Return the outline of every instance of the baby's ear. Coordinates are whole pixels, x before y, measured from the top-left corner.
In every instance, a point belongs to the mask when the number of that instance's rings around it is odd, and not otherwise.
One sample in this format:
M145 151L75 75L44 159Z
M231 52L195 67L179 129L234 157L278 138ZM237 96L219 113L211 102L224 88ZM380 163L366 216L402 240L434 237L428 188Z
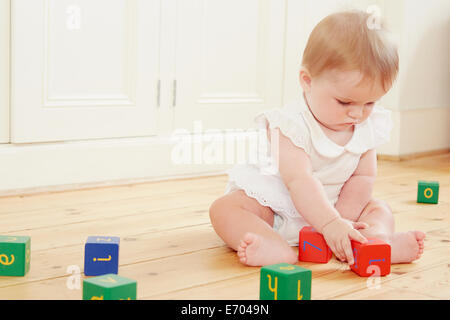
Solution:
M299 75L300 84L304 91L306 92L310 91L311 81L311 77L309 72L306 68L302 66L300 70Z

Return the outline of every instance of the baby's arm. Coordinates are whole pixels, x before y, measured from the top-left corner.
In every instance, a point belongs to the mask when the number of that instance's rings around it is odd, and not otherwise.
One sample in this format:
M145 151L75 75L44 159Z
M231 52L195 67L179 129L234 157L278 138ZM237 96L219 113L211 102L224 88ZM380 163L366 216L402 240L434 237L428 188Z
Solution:
M276 128L279 139L279 168L280 174L289 191L294 204L305 220L317 230L324 235L325 240L337 257L342 260L346 259L349 264L353 264L353 255L350 240L350 238L360 242L368 241L356 230L352 226L349 222L341 218L338 211L331 205L327 199L325 192L321 183L312 173L312 166L309 157L304 150L294 145L290 139L286 137Z
M358 166L352 176L346 182L341 190L338 200L334 206L338 210L342 217L352 221L357 221L362 211L371 199L372 192L377 170L377 164L376 153L374 149L371 149L361 156Z
M292 199L296 208L310 225L320 232L322 231L323 227L332 221L340 217L339 212L328 203L324 189L320 182L312 173L312 166L309 157L304 150L294 145L291 140L286 137L278 130L279 142L279 170L282 178L290 193Z

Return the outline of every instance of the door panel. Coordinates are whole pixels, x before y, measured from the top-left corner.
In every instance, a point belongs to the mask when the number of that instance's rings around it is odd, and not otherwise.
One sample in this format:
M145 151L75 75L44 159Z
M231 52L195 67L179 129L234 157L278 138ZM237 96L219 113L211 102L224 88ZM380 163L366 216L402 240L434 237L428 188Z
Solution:
M12 142L35 142L140 136L156 134L157 113L157 90L159 47L159 0L45 0L41 1L27 0L14 0L12 10L12 50L14 58L12 62Z
M245 1L235 0L226 1L216 0L192 0L188 1L176 1L176 55L175 60L176 98L174 109L175 128L184 128L192 131L194 121L201 121L204 129L246 128L253 125L253 117L258 111L272 107L279 107L282 103L282 90L285 14L285 1L259 0L249 0Z

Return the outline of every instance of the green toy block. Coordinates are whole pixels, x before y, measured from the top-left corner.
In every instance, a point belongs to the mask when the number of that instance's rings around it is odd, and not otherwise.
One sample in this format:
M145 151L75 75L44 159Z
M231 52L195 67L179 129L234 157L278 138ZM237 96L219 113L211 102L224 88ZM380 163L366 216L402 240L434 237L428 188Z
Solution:
M419 182L418 180L418 185L417 202L420 203L431 203L436 204L438 203L439 189L439 182L433 181L424 181L420 180Z
M136 300L137 292L137 281L132 280L112 273L83 280L83 300Z
M4 236L0 235L0 276L25 276L28 272L30 268L30 262L31 238L27 236Z
M312 275L311 270L306 269L298 266L285 263L281 263L263 267L261 268L260 275L260 300L311 300L311 285Z

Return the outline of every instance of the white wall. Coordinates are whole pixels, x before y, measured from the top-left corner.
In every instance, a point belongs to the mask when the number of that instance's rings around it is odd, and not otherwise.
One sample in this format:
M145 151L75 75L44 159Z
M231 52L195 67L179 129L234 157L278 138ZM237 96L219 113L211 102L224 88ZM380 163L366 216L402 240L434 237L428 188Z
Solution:
M404 48L402 54L403 63L399 89L399 109L410 109L450 107L450 0L433 0L425 2L417 0L404 1L403 44Z
M0 143L4 143L9 142L9 70L9 55L10 25L9 21L10 13L10 0L0 0Z
M384 16L389 28L393 33L399 44L400 68L398 79L391 91L381 102L393 110L395 122L394 132L390 143L380 148L379 153L398 156L450 148L450 12L450 0L430 0L425 2L418 0L397 0L382 2Z

